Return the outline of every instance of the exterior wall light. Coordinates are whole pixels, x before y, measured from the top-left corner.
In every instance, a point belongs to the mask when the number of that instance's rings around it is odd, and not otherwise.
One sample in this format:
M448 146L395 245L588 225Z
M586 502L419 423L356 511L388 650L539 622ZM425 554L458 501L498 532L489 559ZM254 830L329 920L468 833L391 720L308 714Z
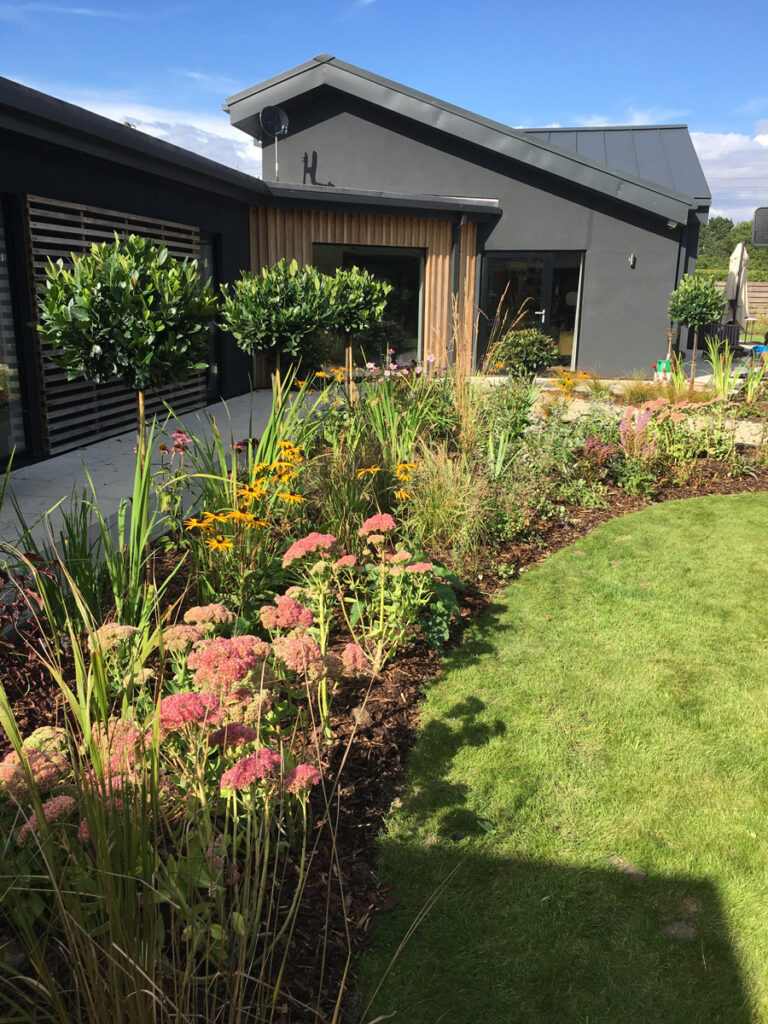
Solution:
M635 253L633 251L628 258L628 262L630 269L635 269L637 260Z

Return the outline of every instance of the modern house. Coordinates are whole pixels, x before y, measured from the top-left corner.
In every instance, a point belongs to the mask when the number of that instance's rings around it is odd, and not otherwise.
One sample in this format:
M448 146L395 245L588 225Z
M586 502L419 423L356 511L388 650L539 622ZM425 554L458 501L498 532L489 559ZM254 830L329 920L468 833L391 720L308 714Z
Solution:
M258 213L264 206L274 218L290 214L330 226L333 239L345 224L354 224L362 239L385 222L401 243L425 253L438 253L447 268L456 219L480 220L497 214L495 204L436 196L398 195L349 189L320 189L312 186L268 183L0 77L0 422L0 470L14 448L17 462L51 456L130 429L135 421L135 397L117 383L95 386L80 380L69 382L32 326L36 311L35 291L43 285L46 261L90 250L91 243L134 232L165 243L173 255L194 257L214 283L234 280L243 271L273 259L277 236L261 251L256 244ZM213 332L209 347L210 370L155 398L147 411L164 413L163 398L180 412L247 391L252 381L258 386L269 382L227 336ZM435 295L423 312L428 323L445 324L449 306L447 293Z
M116 384L98 386L66 380L32 325L46 261L89 250L91 243L134 231L166 243L173 255L198 257L204 272L218 284L286 257L325 268L358 264L386 277L396 285L387 307L398 352L473 368L482 357L491 321L502 298L513 312L526 300L531 313L557 337L563 363L615 374L648 367L665 349L667 299L682 274L693 268L699 225L706 219L710 196L686 127L515 130L324 55L232 97L225 106L233 123L263 144L263 181L0 77L0 466L14 447L19 459L41 459L129 429L134 421L133 396ZM166 397L180 412L267 382L227 336L212 332L209 348L210 370L155 399L155 411ZM262 132L264 109L279 105L288 116L288 133L275 138Z
M463 213L430 237L409 228L409 217L395 223L375 217L359 224L265 203L253 211L256 263L269 262L283 256L327 266L357 262L406 282L415 299L410 319L417 318L419 352L477 364L501 298L514 314L525 300L532 315L558 339L562 362L612 375L649 367L666 349L668 297L683 274L694 269L699 227L707 219L711 196L686 126L516 130L324 54L229 98L224 107L232 123L263 144L263 178L305 186L318 186L324 191L357 189L449 197L489 205L485 218L472 218ZM278 106L287 116L288 130L276 139L262 129L262 111ZM461 335L451 331L451 296L457 304Z

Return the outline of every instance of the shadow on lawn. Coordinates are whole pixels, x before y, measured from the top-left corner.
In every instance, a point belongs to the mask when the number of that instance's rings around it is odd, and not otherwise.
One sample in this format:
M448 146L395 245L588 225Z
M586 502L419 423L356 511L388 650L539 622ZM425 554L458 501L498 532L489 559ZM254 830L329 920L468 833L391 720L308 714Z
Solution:
M501 851L504 836L468 806L468 784L456 780L453 764L470 747L473 761L483 762L486 747L506 732L505 722L491 717L482 698L470 694L424 725L410 759L410 788L397 817L400 826L383 835L380 848L380 878L392 886L398 905L377 918L373 947L363 963L364 988L370 996L391 962L405 933L454 869L448 887L413 935L364 1020L388 1018L408 1024L760 1024L762 1017L751 1005L716 888L709 880L650 875L639 884L607 863L587 866L567 863L568 849L557 850L558 839L526 857L510 843ZM493 631L498 619L492 614L479 620L476 631L446 664L462 668L495 651ZM513 813L531 797L522 791ZM483 659L492 671L493 658Z
M542 861L495 857L482 849L486 842L439 843L431 848L408 846L394 839L385 839L382 851L384 875L400 882L393 893L402 901L395 911L378 918L375 955L366 964L367 978L381 978L403 935L427 900L455 866L456 874L395 965L365 1020L395 1012L395 1020L416 1024L715 1024L757 1024L761 1017L752 1014L716 889L709 881L650 876L639 886L613 869L589 869ZM667 937L660 929L674 922L691 928L689 941Z
M439 819L438 834L458 841L468 835L481 834L484 830L484 823L473 810L467 807L467 785L449 780L447 776L452 760L463 747L479 748L485 746L495 737L504 735L506 728L504 722L496 718L491 724L477 720L487 706L478 698L470 696L450 707L439 719L431 720L421 728L418 745L412 753L410 770L418 782L408 799L409 816L420 822L438 812Z

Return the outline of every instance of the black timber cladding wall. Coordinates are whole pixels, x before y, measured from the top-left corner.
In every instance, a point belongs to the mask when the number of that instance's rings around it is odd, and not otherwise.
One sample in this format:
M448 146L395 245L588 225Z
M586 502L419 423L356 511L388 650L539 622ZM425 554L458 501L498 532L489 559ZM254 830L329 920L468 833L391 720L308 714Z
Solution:
M23 390L30 431L32 457L45 454L40 425L39 396L31 379L37 342L36 333L28 325L34 313L30 291L21 286L29 278L24 233L25 196L33 195L116 211L130 215L189 225L213 236L216 250L216 275L219 281L232 281L250 264L249 203L167 180L159 173L153 174L122 166L117 160L100 159L57 144L40 141L3 129L0 133L0 193L14 226L13 236L9 239L18 304L17 329L20 335L26 370ZM249 388L250 360L241 353L230 339L223 338L221 348L219 391L224 398L240 394Z
M585 252L579 364L607 374L629 373L635 369L648 369L666 347L668 295L676 284L682 227L670 230L662 220L475 147L334 90L323 89L287 106L291 124L287 138L280 141L280 179L286 181L310 183L305 169L310 166L315 184L499 199L503 215L482 240L485 252L569 250ZM264 177L269 179L274 166L272 146L264 147ZM634 270L628 265L631 252L637 257Z

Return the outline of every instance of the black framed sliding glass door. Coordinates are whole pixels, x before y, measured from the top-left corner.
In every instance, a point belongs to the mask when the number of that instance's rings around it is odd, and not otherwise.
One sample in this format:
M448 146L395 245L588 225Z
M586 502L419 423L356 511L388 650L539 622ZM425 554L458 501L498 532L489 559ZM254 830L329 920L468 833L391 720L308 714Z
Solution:
M583 254L579 252L509 252L484 255L483 267L480 343L480 363L492 335L509 328L519 317L519 326L538 326L553 337L558 344L559 364L575 368L582 278Z

